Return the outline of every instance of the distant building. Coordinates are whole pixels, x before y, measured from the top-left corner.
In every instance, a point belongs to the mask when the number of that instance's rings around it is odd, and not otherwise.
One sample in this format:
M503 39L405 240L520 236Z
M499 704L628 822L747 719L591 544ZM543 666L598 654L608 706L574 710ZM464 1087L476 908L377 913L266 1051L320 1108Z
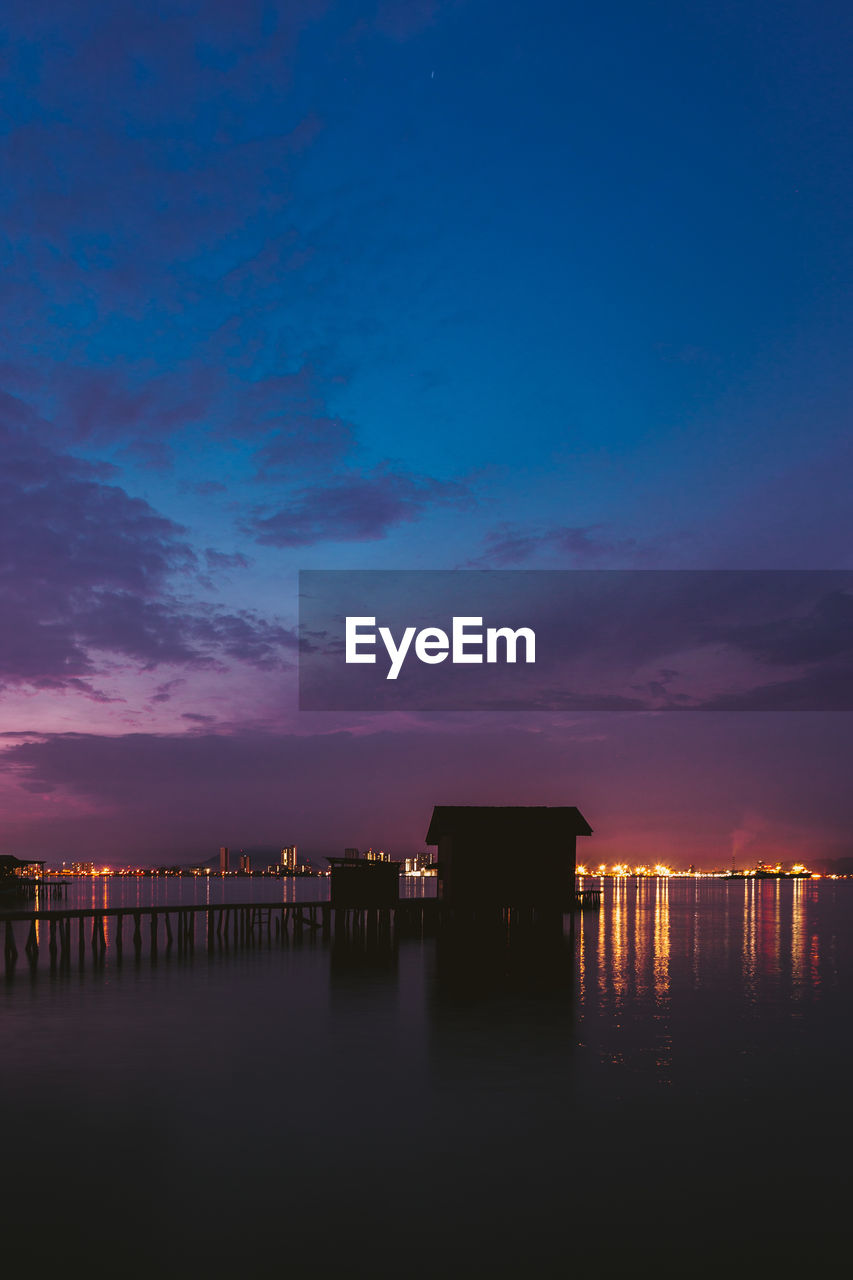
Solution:
M297 846L288 846L281 849L280 864L284 872L295 872L298 864L297 855Z
M227 873L229 869L229 847L222 846L219 850L219 865L220 873L223 874Z
M391 857L383 851L374 851L371 847L364 852L363 857L365 861L389 862Z
M354 847L347 847L344 851L344 857L347 859L359 859L359 850Z
M71 867L72 874L85 875L94 875L95 871L95 865L91 862L72 862Z
M249 855L242 853L241 852L239 860L239 869L240 873L247 874L251 873L251 861Z
M574 900L577 837L592 835L592 829L576 807L486 807L438 806L434 809L425 843L438 847L438 896L456 904L569 908Z
M436 873L436 867L431 853L425 852L404 859L403 866L403 874L410 875L431 875Z

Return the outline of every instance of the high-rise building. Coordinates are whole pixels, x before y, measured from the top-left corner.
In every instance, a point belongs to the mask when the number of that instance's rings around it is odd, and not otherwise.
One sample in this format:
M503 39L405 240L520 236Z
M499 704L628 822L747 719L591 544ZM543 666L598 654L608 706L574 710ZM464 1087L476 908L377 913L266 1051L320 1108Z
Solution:
M239 869L241 873L247 874L251 872L250 856L241 852L239 860Z
M229 869L229 847L222 846L219 850L220 871L221 875L227 873Z
M349 860L358 859L359 857L359 850L354 847L347 847L344 851L344 857Z
M295 872L297 868L297 846L288 846L281 849L281 866L285 872Z
M410 875L415 875L434 874L437 870L430 853L423 852L416 855L408 857L404 860L403 869L403 874Z

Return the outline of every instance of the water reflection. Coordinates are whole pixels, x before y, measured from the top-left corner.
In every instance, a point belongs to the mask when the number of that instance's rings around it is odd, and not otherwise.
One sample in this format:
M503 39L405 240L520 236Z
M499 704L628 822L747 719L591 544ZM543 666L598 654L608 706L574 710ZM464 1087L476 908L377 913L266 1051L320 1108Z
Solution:
M797 1178L822 1207L833 1199L835 1158L844 1152L853 957L853 884L754 883L629 879L603 882L604 907L531 931L506 920L483 931L459 926L432 936L404 937L364 921L346 931L258 932L255 945L205 950L201 919L195 952L160 949L160 966L116 964L112 936L103 967L90 965L74 979L42 969L37 982L0 984L7 1036L0 1065L7 1140L24 1186L36 1185L50 1142L78 1154L78 1175L51 1207L53 1235L85 1257L94 1184L117 1231L109 1256L124 1258L128 1204L149 1204L153 1179L163 1191L142 1235L147 1275L166 1257L193 1256L193 1268L223 1274L245 1264L247 1238L282 1247L300 1275L317 1266L317 1241L333 1237L320 1269L373 1269L378 1256L415 1275L424 1240L429 1272L560 1275L569 1257L613 1270L636 1266L638 1250L670 1270L710 1240L724 1262L736 1256L737 1204L765 1250L757 1223L773 1222ZM103 1143L114 1133L132 1134L133 1156L104 1184ZM239 1169L213 1234L202 1229L222 1193L222 1169ZM282 1228L282 1206L293 1206L304 1258ZM43 1204L24 1195L19 1211L43 1222ZM461 1238L470 1250L462 1257L450 1247Z
M662 1007L669 993L670 937L669 912L669 878L659 878L654 881L655 890L653 958L654 968L654 989L657 1006Z

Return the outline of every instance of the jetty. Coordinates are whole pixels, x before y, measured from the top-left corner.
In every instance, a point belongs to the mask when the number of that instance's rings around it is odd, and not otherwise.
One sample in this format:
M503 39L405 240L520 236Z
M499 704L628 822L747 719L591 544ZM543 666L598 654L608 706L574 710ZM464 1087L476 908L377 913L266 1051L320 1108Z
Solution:
M381 907L342 905L331 902L241 903L23 910L0 910L4 963L7 976L13 974L21 956L34 971L45 954L51 969L70 967L74 956L81 966L89 954L94 965L102 963L109 948L119 963L127 949L139 960L145 952L154 962L160 952L185 954L201 947L210 952L256 946L264 942L285 944L290 940L368 937L372 934L415 938L435 933L445 923L500 921L509 926L562 916L562 909L546 912L530 907L497 908L487 903L479 910L451 904L435 898L410 898ZM601 889L576 890L573 906L576 910L597 909L601 903Z

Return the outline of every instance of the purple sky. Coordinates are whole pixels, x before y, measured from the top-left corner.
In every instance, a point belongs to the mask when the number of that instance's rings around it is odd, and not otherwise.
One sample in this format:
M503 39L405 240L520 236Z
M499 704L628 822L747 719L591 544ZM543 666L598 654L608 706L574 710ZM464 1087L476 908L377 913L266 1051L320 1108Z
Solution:
M520 9L471 0L162 4L70 2L7 5L0 87L0 494L2 851L56 860L90 851L99 861L192 861L218 847L296 844L315 855L373 843L401 854L420 849L433 803L577 803L596 831L589 858L725 862L732 856L851 854L850 714L299 713L296 683L297 570L308 568L852 568L850 398L851 15L847 6L757 3L726 7L613 3L584 14L551 0ZM831 620L846 649L846 611Z

